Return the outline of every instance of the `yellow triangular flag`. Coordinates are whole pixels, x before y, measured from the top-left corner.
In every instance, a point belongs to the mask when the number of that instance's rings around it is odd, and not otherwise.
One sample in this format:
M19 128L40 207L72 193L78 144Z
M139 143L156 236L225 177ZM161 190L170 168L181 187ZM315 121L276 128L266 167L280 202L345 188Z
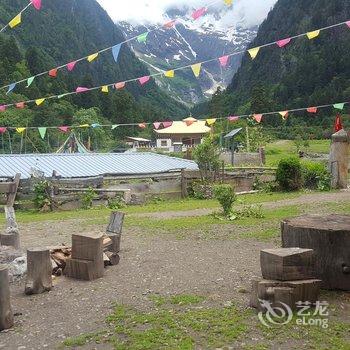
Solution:
M21 23L21 14L18 14L17 16L12 19L9 23L10 28L14 28L15 27L19 24Z
M89 55L87 58L88 61L91 62L97 58L99 54L100 53L94 53L96 54Z
M209 126L213 125L213 123L214 125L217 119L213 118L211 119L206 119L206 124Z
M195 76L195 77L199 77L201 69L201 63L199 63L192 65L191 68Z
M255 47L257 48L253 48L249 50L248 51L252 59L255 59L259 52L260 48L261 47Z
M176 75L175 74L174 70L170 70L165 72L164 73L165 77L172 78Z
M101 90L102 92L107 93L109 92L109 90L108 86L103 86Z
M88 128L91 126L88 124L83 124L79 125L79 128Z
M21 134L22 133L27 129L24 127L19 127L21 128L16 128L16 132Z
M231 6L233 2L233 0L224 0L224 3L229 6Z
M42 99L36 99L35 102L37 106L41 105L45 100L45 98L40 98Z
M318 35L319 37L320 31L321 30L314 30L316 31L308 32L307 35L308 39L311 39L309 40L316 38Z

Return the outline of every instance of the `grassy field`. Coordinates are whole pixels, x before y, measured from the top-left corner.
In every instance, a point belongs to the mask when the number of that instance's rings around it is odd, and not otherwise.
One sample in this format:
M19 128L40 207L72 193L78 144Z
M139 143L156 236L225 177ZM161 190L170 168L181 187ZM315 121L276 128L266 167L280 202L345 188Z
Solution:
M280 140L269 144L265 146L266 152L266 160L268 166L276 166L280 159L290 156L297 156L296 146L293 141L289 140ZM322 154L328 154L330 150L330 140L310 140L309 143L310 144L308 148L304 149L306 153L315 154L315 153Z

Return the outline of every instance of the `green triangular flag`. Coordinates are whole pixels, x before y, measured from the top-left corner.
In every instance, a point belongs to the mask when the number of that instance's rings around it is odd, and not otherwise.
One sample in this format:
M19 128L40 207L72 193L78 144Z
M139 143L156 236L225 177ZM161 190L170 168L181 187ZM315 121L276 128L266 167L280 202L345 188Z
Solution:
M147 39L147 37L149 33L150 32L146 32L142 34L137 37L137 41L140 43L145 43Z
M112 125L111 129L113 130L117 128L119 126L117 125Z
M337 103L339 104L335 104L332 106L336 109L343 110L345 103Z
M35 78L34 76L27 79L27 87L29 87L33 82Z
M39 127L38 130L42 139L44 139L46 135L47 129L46 127Z

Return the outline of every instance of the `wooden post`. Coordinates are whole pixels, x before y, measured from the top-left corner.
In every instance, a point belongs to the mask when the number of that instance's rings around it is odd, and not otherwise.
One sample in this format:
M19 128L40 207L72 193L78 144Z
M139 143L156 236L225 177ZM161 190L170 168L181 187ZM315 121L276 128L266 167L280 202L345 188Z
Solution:
M331 187L337 189L335 188L343 189L347 188L348 184L348 178L349 156L349 141L347 133L343 129L338 132L332 135L332 142L330 154L329 165L329 169L331 173Z
M27 277L25 287L25 294L29 295L34 294L40 294L46 291L51 290L52 286L52 266L49 249L35 248L27 250Z
M10 299L10 292L9 283L8 270L6 265L0 265L0 331L11 328L14 323L14 319L11 306Z
M10 227L8 228L7 228L5 233L0 234L0 244L4 246L8 246L12 247L17 250L20 249L20 239L19 230L16 228Z
M265 149L264 147L259 147L259 155L261 166L264 166L266 164L266 160Z
M9 228L9 227L13 228L17 228L18 226L16 220L15 211L13 206L7 206L7 204L4 208L5 212L6 222L6 227Z
M17 193L18 188L21 176L21 174L19 173L17 173L14 178L13 186L11 191L7 196L7 201L6 205L13 208L15 200Z
M181 169L181 194L182 198L186 198L188 197L187 188L187 182L185 173L185 169Z

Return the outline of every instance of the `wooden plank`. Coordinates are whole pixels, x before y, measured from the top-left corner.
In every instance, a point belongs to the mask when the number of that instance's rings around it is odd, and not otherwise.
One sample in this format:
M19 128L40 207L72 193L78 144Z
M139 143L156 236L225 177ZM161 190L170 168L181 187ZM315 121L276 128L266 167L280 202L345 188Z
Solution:
M112 212L110 217L110 221L106 231L107 231L107 234L111 233L114 234L121 234L125 213L119 212Z
M7 205L11 207L15 206L14 205L15 200L19 184L21 176L20 172L15 175L14 182L14 187L10 190L13 190L8 194L7 199Z

